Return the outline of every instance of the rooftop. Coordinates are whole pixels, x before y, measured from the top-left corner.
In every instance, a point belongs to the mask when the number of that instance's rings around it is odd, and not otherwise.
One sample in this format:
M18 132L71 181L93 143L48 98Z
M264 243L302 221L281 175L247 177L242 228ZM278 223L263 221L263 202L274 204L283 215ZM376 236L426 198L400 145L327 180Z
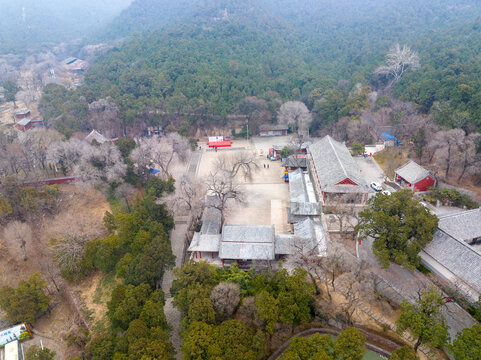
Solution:
M94 140L101 144L102 144L109 140L108 139L97 131L97 130L94 129L83 139L90 143Z
M30 113L30 110L28 108L25 108L15 111L15 115L25 115Z
M22 119L16 123L18 125L25 126L29 124L32 120L29 118L26 118Z
M205 208L203 213L202 220L202 224L200 232L203 234L220 234L221 227L221 223L222 219L220 210L214 207L217 198L213 196L209 196L206 200Z
M292 155L286 158L282 158L282 166L287 167L307 167L307 156L303 154L301 155Z
M445 215L439 217L439 221L438 228L458 241L469 241L475 238L481 237L481 207L476 209L470 210Z
M296 170L289 173L289 184L290 198L291 202L309 202L306 185L304 179L304 175L300 168Z
M430 172L415 162L411 160L406 163L406 164L395 170L395 173L411 184L414 184L428 176L434 176Z
M339 191L340 187L336 184L348 178L360 186L360 188L353 185L340 185L344 187L341 192L372 192L366 182L358 165L352 157L349 151L345 145L333 139L331 136L327 135L322 139L315 143L309 146L309 149L321 187L322 191Z
M320 255L318 256L324 256L327 252L327 244L325 235L321 224L308 218L294 224L294 235L287 235L283 234L275 236L275 254L290 255L300 252L309 253L314 251Z
M275 258L274 249L274 226L270 226L260 225L256 226L240 225L223 225L219 254L220 259L237 259L241 260L245 259L254 260L272 260Z
M309 188L306 182L306 175L308 178L308 175L304 174L301 169L297 169L289 173L289 186L291 205L290 211L291 211L293 215L319 215L321 211L320 204L317 202L310 202L315 199L314 191L312 188L312 197L310 200L309 192ZM312 185L309 180L309 186L312 187Z
M424 249L425 252L450 271L473 288L479 293L481 293L481 254L476 251L469 245L452 237L443 231L438 229L435 233L433 239Z
M195 232L190 245L187 251L194 252L192 251L211 252L219 252L220 239L221 235L219 234L204 234L197 232Z

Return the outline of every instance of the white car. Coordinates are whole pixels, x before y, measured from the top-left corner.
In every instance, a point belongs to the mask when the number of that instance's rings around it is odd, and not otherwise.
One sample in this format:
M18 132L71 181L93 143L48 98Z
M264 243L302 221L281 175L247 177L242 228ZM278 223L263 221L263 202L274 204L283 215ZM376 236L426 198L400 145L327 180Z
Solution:
M387 190L382 191L382 195L383 194L388 196L391 195L391 192Z
M377 192L381 192L382 190L382 188L380 184L376 182L372 182L370 185L372 189L373 189Z

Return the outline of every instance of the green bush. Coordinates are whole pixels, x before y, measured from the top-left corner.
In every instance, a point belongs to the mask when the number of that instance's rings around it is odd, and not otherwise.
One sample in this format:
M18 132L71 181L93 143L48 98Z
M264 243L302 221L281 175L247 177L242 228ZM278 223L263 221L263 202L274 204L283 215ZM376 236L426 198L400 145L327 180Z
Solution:
M456 189L444 188L430 188L429 192L427 197L441 201L442 203L450 206L463 207L467 207L468 209L477 208L479 207L479 204L472 200L469 196L462 194Z

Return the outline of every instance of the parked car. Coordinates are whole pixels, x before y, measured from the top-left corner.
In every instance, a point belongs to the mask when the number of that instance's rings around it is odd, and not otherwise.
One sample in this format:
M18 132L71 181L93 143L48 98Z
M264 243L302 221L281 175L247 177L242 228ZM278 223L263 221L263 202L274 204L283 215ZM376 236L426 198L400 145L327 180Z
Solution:
M382 190L382 188L380 184L376 182L372 182L370 185L372 189L373 189L377 192L381 192Z
M387 190L385 190L381 192L383 193L382 194L390 196L388 195L391 195L391 192Z

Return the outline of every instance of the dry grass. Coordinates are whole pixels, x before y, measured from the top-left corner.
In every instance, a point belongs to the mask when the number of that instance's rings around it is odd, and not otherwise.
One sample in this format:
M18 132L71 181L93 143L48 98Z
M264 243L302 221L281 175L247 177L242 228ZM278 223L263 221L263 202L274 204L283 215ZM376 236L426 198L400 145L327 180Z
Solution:
M51 338L42 338L45 344L56 351L58 359L65 359L76 356L62 339L69 332L77 327L74 320L76 316L55 289L51 280L52 260L52 252L48 244L50 239L63 236L67 234L76 235L82 235L89 239L106 235L102 220L106 210L110 210L109 204L101 193L92 189L82 189L72 185L60 185L61 197L60 210L58 215L42 218L32 224L33 239L27 246L28 261L12 256L6 248L2 249L3 239L3 229L0 228L0 266L3 270L0 274L0 287L6 285L15 287L20 280L25 280L35 272L40 271L48 284L48 291L51 298L52 311L39 319L34 325L35 330ZM85 280L78 286L93 289L80 296L86 301L95 298L94 294L100 282L100 276L94 276ZM88 310L92 312L93 321L98 319L97 313L103 312L107 296L110 297L108 290L103 290L99 301L104 303L98 305L99 309L94 309L86 303ZM39 342L38 338L25 343L25 346ZM62 281L60 287L72 287L72 285ZM0 319L5 317L0 312Z
M382 151L375 154L374 157L377 162L381 167L387 176L392 179L394 178L394 170L405 164L410 159L408 155L412 154L411 149L404 146L399 146L397 147L387 147Z

